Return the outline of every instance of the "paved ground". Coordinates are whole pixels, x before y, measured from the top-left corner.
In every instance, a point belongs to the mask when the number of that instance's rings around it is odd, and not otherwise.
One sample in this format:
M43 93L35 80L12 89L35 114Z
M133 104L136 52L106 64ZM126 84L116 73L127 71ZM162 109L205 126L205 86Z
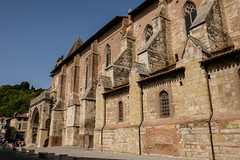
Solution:
M172 158L161 156L141 156L137 155L121 154L110 153L102 152L97 152L89 150L84 150L79 148L71 147L49 147L45 148L35 148L35 153L42 152L55 153L55 155L64 154L68 154L68 156L75 157L85 157L81 159L92 160L114 160L112 159L119 160L176 160L176 159L180 160L184 160L185 159L176 158ZM30 147L28 150L31 149Z
M38 157L37 155L33 156L29 156L28 154L24 154L16 151L14 151L7 149L0 149L0 160L44 160L36 157Z

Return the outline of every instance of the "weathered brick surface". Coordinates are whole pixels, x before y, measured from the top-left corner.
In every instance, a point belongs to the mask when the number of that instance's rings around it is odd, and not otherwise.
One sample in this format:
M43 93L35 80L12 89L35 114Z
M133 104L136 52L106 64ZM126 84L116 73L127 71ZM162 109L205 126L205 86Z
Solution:
M52 73L52 92L56 94L52 98L54 108L51 112L50 145L77 146L84 147L89 146L98 151L118 152L127 153L153 155L161 154L179 157L184 157L196 159L213 159L214 154L216 159L240 159L239 149L240 105L240 73L239 63L240 33L239 28L240 4L239 0L191 0L195 3L198 14L187 34L186 30L184 10L187 0L146 0L139 8L129 13L128 17L116 17L81 48L72 58L59 59L57 66ZM165 119L162 115L160 94L163 90L168 93L170 114ZM111 45L111 64L106 67L106 45ZM145 35L147 26L152 26L153 30L152 35L147 41ZM123 122L119 122L119 102L123 103ZM71 51L77 47L73 46Z

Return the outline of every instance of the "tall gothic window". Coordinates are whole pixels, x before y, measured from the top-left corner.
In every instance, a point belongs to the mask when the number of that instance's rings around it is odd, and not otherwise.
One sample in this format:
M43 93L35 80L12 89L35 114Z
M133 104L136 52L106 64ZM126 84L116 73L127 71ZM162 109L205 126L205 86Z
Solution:
M153 27L151 25L147 25L145 31L145 35L146 43L148 41L153 34Z
M118 118L119 122L123 122L123 115L124 117L123 112L123 103L120 101L118 105L119 109L119 117Z
M85 89L87 89L88 85L88 72L89 68L88 63L88 57L86 60L86 67L85 72L86 70L85 79Z
M169 98L168 93L166 91L162 91L160 94L160 100L161 114L160 114L162 118L170 117L170 113Z
M111 63L111 49L110 45L107 44L105 49L106 55L106 67L108 67Z
M196 6L193 2L190 1L186 2L184 10L185 21L186 27L186 31L188 35L189 33L189 29L191 26L197 15L197 13Z

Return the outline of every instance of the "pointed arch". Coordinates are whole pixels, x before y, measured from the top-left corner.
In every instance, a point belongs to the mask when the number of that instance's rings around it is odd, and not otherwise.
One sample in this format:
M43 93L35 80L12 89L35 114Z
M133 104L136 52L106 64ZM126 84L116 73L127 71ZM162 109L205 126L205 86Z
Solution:
M85 67L86 67L85 70L86 74L85 72L85 89L89 88L88 87L88 78L89 66L89 62L87 61L89 61L87 57Z
M191 26L193 22L197 16L197 12L196 5L191 1L187 1L184 6L184 14L186 29L187 35L189 35L189 29Z
M35 108L32 114L32 124L31 122L32 126L32 143L36 143L38 133L39 119L39 113L38 108Z
M106 67L108 67L111 63L111 48L109 44L107 44L105 48L106 58Z
M45 128L48 129L50 128L51 119L49 118L48 118L45 123Z
M145 34L145 41L147 42L153 34L153 28L149 23L145 28L145 32L144 30Z
M32 127L38 127L39 123L39 112L37 108L35 108L32 114Z

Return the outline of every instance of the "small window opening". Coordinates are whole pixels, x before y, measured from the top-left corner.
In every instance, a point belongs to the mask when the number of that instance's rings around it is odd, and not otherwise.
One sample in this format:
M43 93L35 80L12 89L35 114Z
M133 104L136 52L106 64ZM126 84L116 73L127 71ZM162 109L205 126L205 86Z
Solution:
M85 89L89 88L88 87L88 68L89 70L88 65L88 57L86 60L86 72L85 77L86 75L85 80Z
M169 97L167 92L166 91L162 91L160 94L160 101L161 105L160 103L161 107L161 117L163 118L170 117L170 112L169 101Z
M146 30L145 28L145 33L146 43L148 41L153 34L153 27L151 25L147 25Z
M211 79L211 77L212 76L208 75L208 79Z
M123 122L123 104L120 100L119 105L119 122Z
M176 63L177 61L178 63L179 59L178 54L175 54Z
M106 67L108 67L111 63L111 47L108 45L106 45L106 50L105 48L106 56Z
M189 35L189 29L191 26L193 22L197 16L197 13L196 6L193 2L189 1L188 1L185 6L184 12L186 28L187 35Z

